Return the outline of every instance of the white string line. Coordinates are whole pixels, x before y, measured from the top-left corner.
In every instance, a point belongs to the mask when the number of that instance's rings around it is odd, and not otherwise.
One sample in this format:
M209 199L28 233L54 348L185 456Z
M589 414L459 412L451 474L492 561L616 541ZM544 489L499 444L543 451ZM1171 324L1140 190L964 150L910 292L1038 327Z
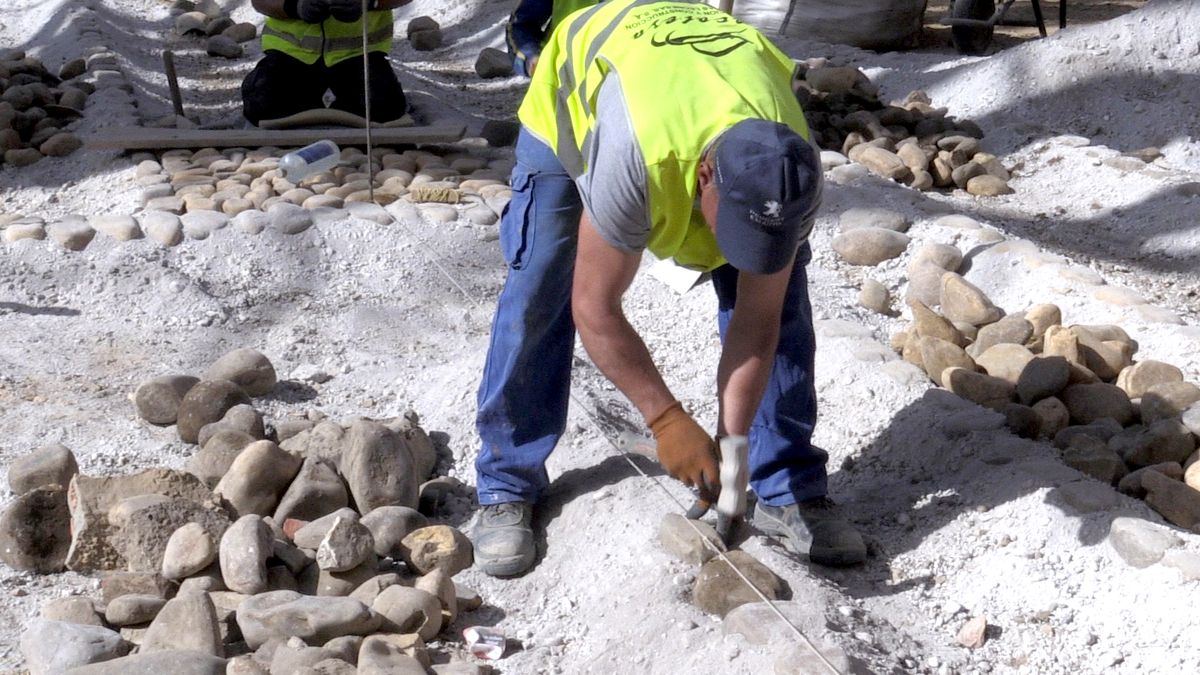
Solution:
M802 631L779 610L775 603L769 598L730 560L725 553L702 532L694 521L685 517L685 521L703 544L711 550L766 604L817 657L834 675L841 675L840 671L823 655ZM664 484L658 477L649 475L634 462L629 452L623 450L610 438L602 433L611 453L621 457L643 477L651 481L682 513L688 510ZM591 411L571 392L570 398L598 430L602 427Z
M844 675L786 615L731 561L729 557L706 536L691 519L684 518L702 543L712 550L772 611L833 675ZM683 513L688 509L666 487L657 477L649 475L633 461L629 452L622 450L615 441L603 432L603 427L595 415L572 391L569 395L570 400L579 408L607 443L609 452L624 459L636 472L653 483ZM466 290L440 261L440 257L431 243L415 236L418 247L426 252L430 261L467 300L479 309L483 304ZM391 220L412 237L413 232L404 221L393 216ZM581 358L595 367L586 353Z

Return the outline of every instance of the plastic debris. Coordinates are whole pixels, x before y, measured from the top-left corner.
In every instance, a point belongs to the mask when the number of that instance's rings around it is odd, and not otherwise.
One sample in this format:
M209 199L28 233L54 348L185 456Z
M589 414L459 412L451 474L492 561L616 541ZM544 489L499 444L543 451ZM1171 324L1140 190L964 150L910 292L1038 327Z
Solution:
M496 660L503 656L506 645L506 638L503 632L497 629L479 626L473 626L463 629L463 636L472 655L485 660Z

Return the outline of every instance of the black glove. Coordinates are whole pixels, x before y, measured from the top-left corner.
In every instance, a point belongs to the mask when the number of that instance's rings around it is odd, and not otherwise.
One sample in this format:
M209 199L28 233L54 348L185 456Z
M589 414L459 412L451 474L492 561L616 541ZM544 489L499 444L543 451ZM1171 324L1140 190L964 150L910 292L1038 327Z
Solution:
M297 0L295 14L297 18L307 23L320 23L327 19L331 16L331 4L330 0Z
M342 22L356 22L362 17L362 0L327 0L329 4L331 16L335 19Z

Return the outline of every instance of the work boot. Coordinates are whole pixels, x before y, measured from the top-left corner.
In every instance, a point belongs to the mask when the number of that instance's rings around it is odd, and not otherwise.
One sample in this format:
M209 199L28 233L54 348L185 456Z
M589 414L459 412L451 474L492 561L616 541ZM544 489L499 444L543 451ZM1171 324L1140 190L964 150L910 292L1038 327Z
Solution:
M483 506L472 531L475 565L487 575L499 577L517 576L528 570L534 561L535 547L531 525L532 517L532 505L524 502L509 502Z
M833 501L823 496L793 504L781 506L770 506L762 502L757 503L752 524L765 533L779 538L787 549L797 554L806 556L814 563L836 567L850 566L862 563L866 557L866 548L862 538L853 526L841 515L840 510Z

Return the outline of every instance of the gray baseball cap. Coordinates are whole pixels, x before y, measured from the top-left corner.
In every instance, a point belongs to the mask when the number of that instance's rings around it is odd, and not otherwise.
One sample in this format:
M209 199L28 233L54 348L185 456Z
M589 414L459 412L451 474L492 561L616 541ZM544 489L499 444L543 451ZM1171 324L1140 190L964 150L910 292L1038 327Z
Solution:
M719 196L716 237L721 253L735 268L757 274L769 274L783 269L792 259L801 240L808 235L819 204L823 185L823 176L817 151L808 141L784 124L762 119L747 119L734 124L721 134L714 151L715 183Z

